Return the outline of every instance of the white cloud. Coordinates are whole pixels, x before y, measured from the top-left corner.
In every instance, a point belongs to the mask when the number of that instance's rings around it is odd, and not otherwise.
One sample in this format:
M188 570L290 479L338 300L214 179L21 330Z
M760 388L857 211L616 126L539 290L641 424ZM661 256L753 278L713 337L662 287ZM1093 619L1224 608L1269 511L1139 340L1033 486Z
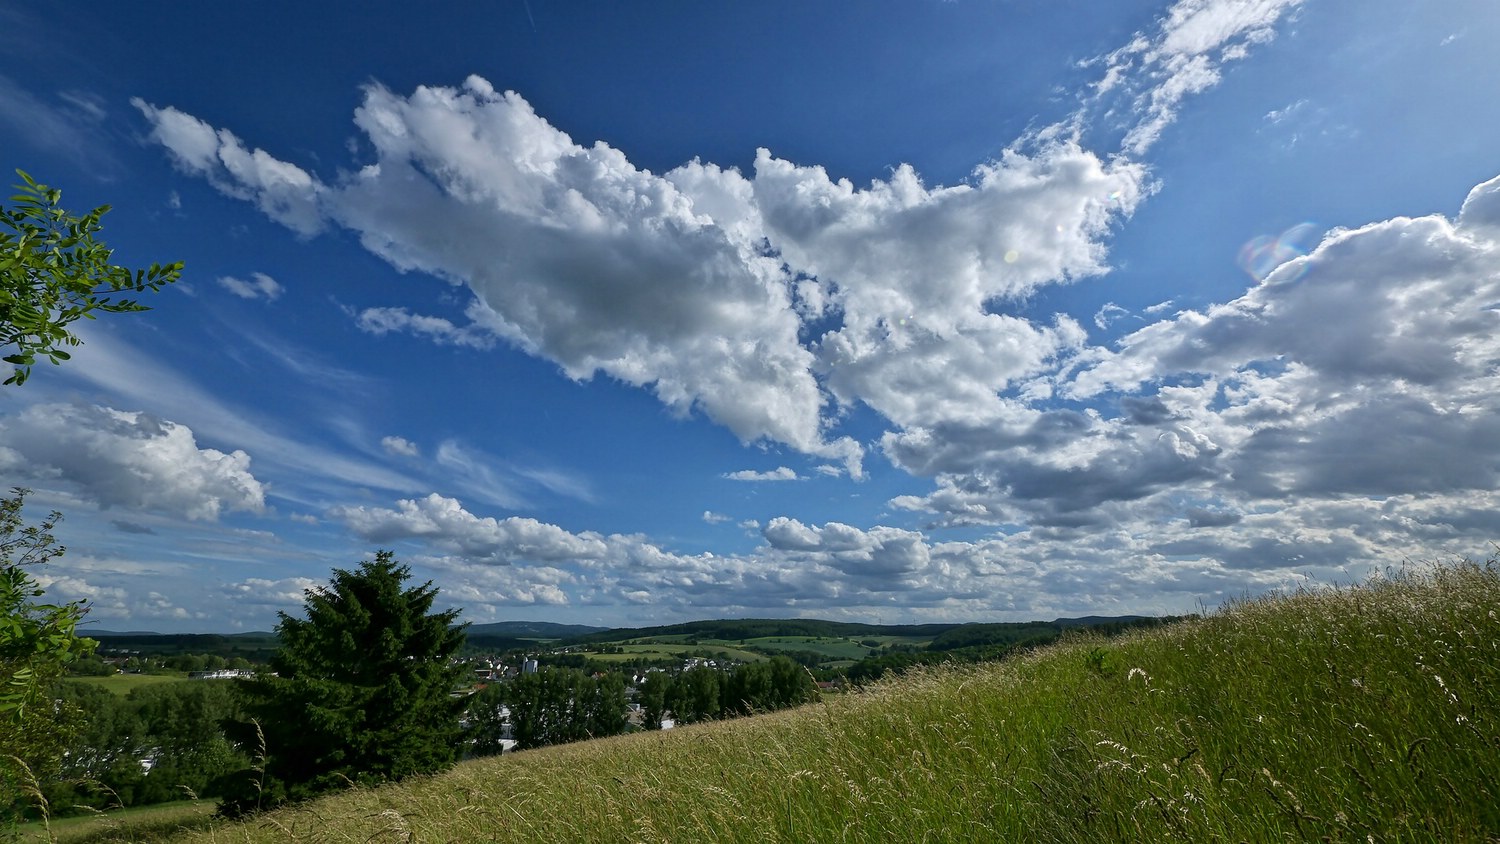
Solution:
M89 616L94 619L125 618L134 616L127 591L121 587L103 585L75 576L40 570L35 576L38 586L47 591L47 600L60 603L85 602L89 605Z
M397 509L337 506L328 515L342 521L360 538L373 542L387 542L399 539L422 539L466 559L502 563L523 560L532 562L587 559L601 557L606 549L603 539L596 534L573 535L558 527L527 518L514 517L498 520L492 517L477 517L465 509L459 501L433 493L424 498L397 501Z
M650 390L678 413L701 412L748 441L766 438L842 464L852 477L860 478L863 449L851 439L827 434L837 418L835 404L866 403L902 426L957 413L975 419L994 413L994 394L1082 343L1083 331L1069 319L1038 326L1000 310L1041 286L1105 271L1103 240L1113 222L1130 213L1145 191L1143 168L1122 159L1107 162L1069 143L1046 145L1029 155L1010 149L959 185L929 187L906 165L863 189L759 151L753 177L695 161L659 176L640 170L603 142L582 147L541 119L518 94L499 94L472 76L462 89L422 87L406 98L372 86L355 117L377 152L378 161L330 186L308 177L302 208L358 232L364 245L402 270L418 270L468 286L477 297L465 326L392 308L364 310L358 320L367 331L410 331L440 342L482 345L491 334L558 363L571 378L588 378L598 371ZM244 149L237 139L173 109L137 104L183 169L203 174L227 193L256 201L268 214L303 233L316 228L269 199L264 182L254 173L241 177L220 165L225 149ZM826 328L821 336L800 336L814 322Z
M1441 384L1468 393L1488 380L1487 357L1494 349L1495 302L1500 300L1495 273L1500 257L1491 223L1497 179L1472 191L1457 226L1442 217L1398 218L1357 229L1331 231L1311 254L1280 265L1242 297L1204 312L1190 311L1146 327L1121 340L1119 353L1101 354L1078 374L1074 392L1085 397L1106 388L1130 390L1149 379L1180 371L1225 377L1252 366L1280 368L1307 367L1346 386L1356 382L1386 392Z
M230 276L221 277L216 280L218 284L238 297L246 299L264 299L268 301L274 301L281 296L284 291L281 285L268 275L260 272L251 273L251 280L244 280Z
M407 457L417 457L420 453L418 446L410 441L398 436L386 436L381 439L381 446L388 454Z
M1122 143L1125 151L1138 155L1154 144L1166 127L1174 121L1183 98L1218 84L1221 64L1244 57L1248 46L1271 40L1278 19L1300 6L1301 0L1179 0L1168 12L1155 39L1143 49L1111 57L1116 61L1139 61L1151 87L1137 100L1138 120Z
M307 172L296 166L276 159L262 150L248 151L234 134L226 130L216 130L204 122L173 108L158 109L136 97L130 101L152 124L150 137L168 149L179 166L187 172L207 178L217 188L230 196L252 201L271 218L304 236L312 236L325 227L318 209L318 194L321 187Z
M632 620L698 618L706 611L750 614L771 610L824 617L867 619L897 609L899 618L928 620L1031 619L1092 613L1177 612L1314 578L1321 582L1349 582L1403 554L1415 559L1436 549L1458 548L1500 528L1500 497L1486 491L1440 503L1408 495L1387 501L1309 502L1248 509L1222 501L1187 507L1162 496L1127 505L1108 501L1097 508L1108 517L1085 526L1034 526L976 541L937 542L917 531L881 526L864 529L836 522L813 526L785 516L772 519L760 530L766 544L745 555L674 554L638 536L574 533L528 519L482 519L441 496L398 502L396 509L353 507L333 512L366 541L412 540L439 552L407 558L430 570L446 601L465 607L465 618L492 618L508 607L542 605L617 608L622 600L632 604Z
M1130 314L1128 310L1110 301L1102 306L1093 317L1093 321L1096 327L1102 330L1108 329L1113 323Z
M1456 221L1439 216L1395 219L1328 233L1309 253L1275 266L1239 299L1201 311L1188 310L1119 339L1114 349L1090 348L1052 378L1065 396L1096 407L1088 411L1046 410L1016 402L996 425L941 423L886 434L881 447L898 466L936 480L933 493L894 499L897 508L934 514L939 522L1127 530L1142 537L1156 532L1163 513L1192 513L1196 553L1239 566L1258 547L1280 559L1338 557L1363 566L1392 549L1483 553L1472 528L1444 536L1442 549L1417 550L1414 536L1432 534L1437 527L1416 519L1403 537L1364 511L1365 526L1304 543L1284 554L1293 523L1251 516L1282 511L1292 499L1305 526L1333 523L1332 512L1348 512L1350 496L1381 503L1422 495L1435 507L1471 511L1454 503L1500 487L1500 462L1485 457L1500 440L1500 310L1499 178L1472 190Z
M492 348L496 337L482 326L475 324L460 327L446 318L414 314L403 308L380 307L364 309L357 314L356 323L360 330L379 336L391 333L407 333L425 338L440 345L448 345L478 349Z
M730 480L749 482L784 481L802 480L795 471L787 467L783 466L770 471L742 470L724 474L723 477Z
M837 522L828 522L820 528L805 525L794 519L778 517L771 520L762 531L772 551L790 555L790 559L804 563L814 563L837 573L847 588L854 590L885 591L899 586L903 588L920 587L932 560L932 548L920 533L888 527L876 527L867 531Z
M6 449L7 470L18 477L61 481L77 488L80 495L105 507L115 506L175 514L191 519L215 520L224 511L264 512L265 489L249 471L250 457L243 451L224 452L199 448L190 428L138 412L121 411L102 406L73 404L38 404L0 419L0 445Z
M577 575L549 565L523 568L477 564L463 557L418 557L413 561L435 570L444 584L442 598L445 602L463 607L463 620L471 621L510 620L503 612L508 608L534 606L568 606L571 602L568 589L578 582Z
M1152 33L1139 32L1125 45L1082 66L1103 66L1103 74L1079 110L1066 121L1036 133L1039 138L1073 137L1124 114L1125 126L1120 149L1129 156L1142 156L1175 120L1183 101L1218 84L1225 64L1247 57L1250 47L1272 40L1276 24L1297 10L1303 0L1179 0L1158 19Z
M732 521L732 517L708 510L704 510L701 516L702 521L711 524L720 524Z
M353 458L279 432L280 425L254 409L229 405L158 359L117 338L106 325L89 325L84 336L84 344L74 351L72 366L62 368L63 377L80 379L115 401L136 406L146 406L220 442L231 442L256 455L257 465L277 467L298 483L340 487L347 484L411 493L422 487L418 482L383 465ZM243 334L268 355L294 368L303 376L315 378L321 387L339 379L360 386L343 371L310 364L304 355L289 356L276 344L250 334ZM284 485L277 491L284 496L290 491Z
M327 582L299 576L274 579L252 577L225 587L228 596L235 605L248 605L280 611L291 611L304 605L307 591L320 589L326 586Z
M1306 98L1302 98L1281 109L1274 109L1266 113L1265 119L1273 124L1278 124L1290 118L1307 107L1309 102Z

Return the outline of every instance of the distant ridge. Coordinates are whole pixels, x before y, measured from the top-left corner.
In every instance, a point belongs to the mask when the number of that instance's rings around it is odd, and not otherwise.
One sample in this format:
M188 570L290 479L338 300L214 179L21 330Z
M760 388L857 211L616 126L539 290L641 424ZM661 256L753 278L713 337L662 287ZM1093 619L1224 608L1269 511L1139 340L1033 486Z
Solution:
M1003 629L1042 628L1062 628L1124 624L1140 621L1150 617L1135 615L1122 616L1093 616L1042 621L989 623L938 623L885 625L802 618L784 619L724 619L696 621L652 627L603 629L597 632L573 636L566 644L593 644L631 638L646 638L671 635L682 635L733 641L772 636L796 636L855 637L886 635L938 637L955 630L985 628Z
M163 633L151 631L116 631L87 628L80 628L79 632L83 635L93 638L148 637L176 637L180 638L203 637L228 638L275 638L276 634L272 631L251 631L231 633Z
M1062 617L1055 619L1052 624L1065 627L1086 626L1096 626L1121 622L1140 621L1148 616L1132 615L1124 615L1122 616L1087 616L1070 618Z
M487 637L558 639L589 635L607 631L611 628L594 626L535 621L508 621L479 624L471 624L468 628L468 634L472 636Z
M134 637L155 636L164 635L153 631L116 631L86 628L88 629L80 628L80 633L92 637L112 637L127 636Z

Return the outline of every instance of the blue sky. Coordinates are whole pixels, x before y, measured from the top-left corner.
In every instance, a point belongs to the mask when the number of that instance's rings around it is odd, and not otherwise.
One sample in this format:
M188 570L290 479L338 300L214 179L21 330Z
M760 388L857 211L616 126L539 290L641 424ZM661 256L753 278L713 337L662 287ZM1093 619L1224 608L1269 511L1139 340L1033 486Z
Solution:
M112 203L104 232L122 264L184 260L185 278L144 313L88 323L74 361L0 394L0 481L33 488L32 516L61 509L67 556L40 574L52 595L91 600L99 628L174 631L264 630L331 572L391 547L470 621L521 619L629 626L713 617L809 616L888 623L1195 611L1239 595L1358 579L1386 566L1487 554L1500 536L1500 100L1488 94L1499 71L1500 9L1485 0L1198 0L1119 2L1015 1L791 4L500 3L417 14L408 4L366 3L357 15L317 5L268 2L202 10L83 2L64 16L14 4L0 10L0 163L60 188L72 209Z

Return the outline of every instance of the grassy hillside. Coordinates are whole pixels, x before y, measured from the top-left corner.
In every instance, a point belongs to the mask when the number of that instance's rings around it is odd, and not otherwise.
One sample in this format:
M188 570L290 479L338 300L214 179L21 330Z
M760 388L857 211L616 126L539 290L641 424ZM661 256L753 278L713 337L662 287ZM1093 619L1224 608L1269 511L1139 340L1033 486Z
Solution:
M1081 637L995 665L925 671L790 712L535 751L470 763L439 777L338 796L239 825L223 824L184 838L193 841L791 841L1488 841L1500 833L1500 568L1466 564L1355 588L1247 601L1207 618L1109 640Z

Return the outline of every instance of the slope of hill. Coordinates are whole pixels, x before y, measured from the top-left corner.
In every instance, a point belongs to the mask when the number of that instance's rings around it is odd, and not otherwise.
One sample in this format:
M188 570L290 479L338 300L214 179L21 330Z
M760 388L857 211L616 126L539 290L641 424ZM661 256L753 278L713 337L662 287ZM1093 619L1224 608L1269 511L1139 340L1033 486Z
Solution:
M1350 588L1243 602L1203 619L1107 639L1082 637L999 664L919 672L801 709L710 725L570 745L468 763L442 776L340 795L241 824L219 824L187 841L379 840L594 841L1213 841L1217 840L1488 841L1500 834L1500 568L1467 564Z

